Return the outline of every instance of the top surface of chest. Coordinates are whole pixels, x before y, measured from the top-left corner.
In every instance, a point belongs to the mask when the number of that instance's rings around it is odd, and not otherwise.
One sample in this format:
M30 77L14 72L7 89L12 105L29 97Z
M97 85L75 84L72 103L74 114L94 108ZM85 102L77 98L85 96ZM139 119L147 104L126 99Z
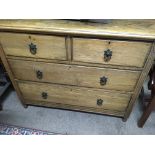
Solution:
M0 20L0 30L8 30L29 31L34 31L38 32L43 31L50 33L62 33L67 34L82 35L103 36L127 38L150 39L152 40L155 39L155 20L110 20L112 21L106 24L96 23L84 22L80 22L64 20Z

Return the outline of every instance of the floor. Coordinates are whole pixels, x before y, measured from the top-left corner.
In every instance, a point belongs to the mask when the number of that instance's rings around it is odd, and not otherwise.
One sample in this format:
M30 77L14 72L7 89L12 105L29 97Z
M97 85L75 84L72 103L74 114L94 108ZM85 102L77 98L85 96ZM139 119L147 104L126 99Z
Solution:
M152 113L145 125L143 129L137 127L137 121L141 115L142 111L138 100L131 115L127 122L122 122L122 119L118 118L105 116L86 113L63 110L54 109L38 107L30 106L26 109L23 108L17 96L15 91L11 90L6 99L4 100L3 105L3 111L0 112L0 122L15 125L32 128L49 131L62 134L81 135L91 134L100 135L110 134L114 135L127 134L137 135L142 134L155 134L155 113Z

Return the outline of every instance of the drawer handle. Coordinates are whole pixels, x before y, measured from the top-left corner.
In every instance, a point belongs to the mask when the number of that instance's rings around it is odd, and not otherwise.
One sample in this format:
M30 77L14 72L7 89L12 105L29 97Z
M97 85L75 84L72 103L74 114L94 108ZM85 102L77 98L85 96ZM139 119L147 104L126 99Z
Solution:
M47 99L48 95L46 92L42 92L42 97L43 99Z
M112 56L112 51L110 49L106 49L108 50L104 51L104 61L106 62L110 61L110 60Z
M30 45L29 43L29 49L31 53L31 54L35 55L37 52L37 48L35 44L31 43Z
M106 85L107 81L108 78L104 76L100 78L100 85L103 85L101 86Z
M36 76L38 79L42 79L43 77L43 73L39 70L36 71Z
M103 100L101 99L97 99L97 104L98 106L102 106L103 104Z

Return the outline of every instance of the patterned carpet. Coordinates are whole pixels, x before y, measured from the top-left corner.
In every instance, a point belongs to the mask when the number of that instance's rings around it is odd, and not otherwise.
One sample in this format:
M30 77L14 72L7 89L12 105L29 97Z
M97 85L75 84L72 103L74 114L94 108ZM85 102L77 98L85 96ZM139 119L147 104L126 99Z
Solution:
M0 122L0 135L56 135L59 133L54 133L46 131L39 130L30 128L21 127L7 124L1 124Z

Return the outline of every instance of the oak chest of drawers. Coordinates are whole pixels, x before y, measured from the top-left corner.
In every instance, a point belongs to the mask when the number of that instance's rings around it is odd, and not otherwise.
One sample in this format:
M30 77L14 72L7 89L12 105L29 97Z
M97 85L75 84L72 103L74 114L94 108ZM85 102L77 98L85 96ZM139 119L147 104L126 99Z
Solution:
M145 79L152 65L154 58L155 22L154 20L113 20L107 24L85 23L61 20L0 20L0 55L11 80L22 103L25 107L28 105L35 105L74 110L104 114L122 117L125 121L131 112L134 104L139 94Z

